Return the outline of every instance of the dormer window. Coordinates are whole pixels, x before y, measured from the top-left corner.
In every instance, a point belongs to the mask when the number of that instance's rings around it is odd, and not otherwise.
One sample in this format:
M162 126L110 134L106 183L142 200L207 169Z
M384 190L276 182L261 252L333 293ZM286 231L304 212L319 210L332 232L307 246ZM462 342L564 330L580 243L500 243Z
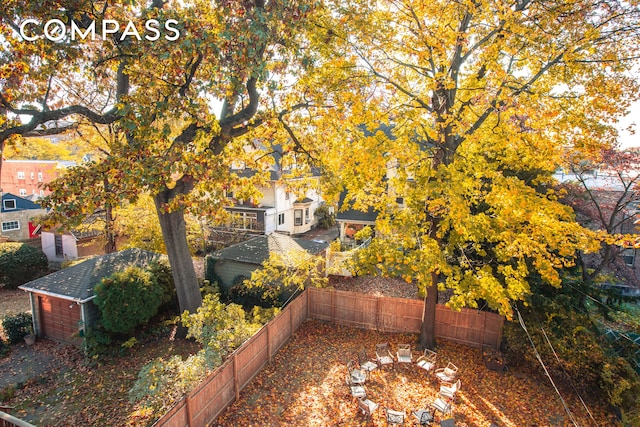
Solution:
M16 200L14 199L5 199L7 200L3 200L3 209L6 210L12 210L16 209Z

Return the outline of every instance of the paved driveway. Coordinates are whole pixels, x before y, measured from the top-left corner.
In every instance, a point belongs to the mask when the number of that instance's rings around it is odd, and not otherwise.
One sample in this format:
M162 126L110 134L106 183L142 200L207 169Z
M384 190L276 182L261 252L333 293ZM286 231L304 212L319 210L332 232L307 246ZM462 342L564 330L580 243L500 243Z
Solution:
M11 350L7 357L0 359L0 390L12 385L14 386L23 384L33 379L39 378L52 371L60 369L63 365L53 350L57 344L50 342L45 343L38 342L30 347L23 343L11 346Z

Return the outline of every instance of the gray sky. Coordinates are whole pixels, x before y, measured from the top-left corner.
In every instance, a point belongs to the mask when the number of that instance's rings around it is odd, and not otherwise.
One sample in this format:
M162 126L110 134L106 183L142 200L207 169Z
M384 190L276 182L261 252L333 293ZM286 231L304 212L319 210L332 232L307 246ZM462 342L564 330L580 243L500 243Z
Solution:
M625 148L632 147L640 147L640 129L638 129L638 125L640 125L640 100L632 105L630 109L630 113L620 122L618 127L621 129L620 134L620 139L621 147ZM636 130L636 134L632 135L628 132L623 129L627 127L634 124L635 124Z

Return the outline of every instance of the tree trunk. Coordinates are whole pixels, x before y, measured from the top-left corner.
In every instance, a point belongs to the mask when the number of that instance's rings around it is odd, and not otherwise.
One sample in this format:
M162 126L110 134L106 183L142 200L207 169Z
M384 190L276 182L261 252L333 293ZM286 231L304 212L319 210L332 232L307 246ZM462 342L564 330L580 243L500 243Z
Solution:
M116 238L114 230L113 208L110 203L106 203L105 208L105 232L106 236L105 251L106 254L113 253L117 252L117 247Z
M117 252L117 247L116 236L114 230L113 205L109 202L105 202L105 232L106 236L105 251L106 254L113 253ZM103 181L105 195L107 199L111 191L110 183L106 176Z
M427 288L422 319L421 331L420 333L418 346L423 349L427 348L435 351L436 344L435 335L435 324L436 308L438 297L438 272L431 272L431 285Z
M186 223L184 217L184 209L180 208L166 213L165 205L168 201L171 191L167 190L156 195L154 199L159 220L177 292L179 307L181 312L187 311L194 313L202 304L202 298L186 236Z
M431 282L426 291L419 342L419 348L426 348L434 350L436 346L435 327L436 309L438 298L438 284L440 277L439 272L433 271L431 274ZM441 165L450 165L453 161L453 154L456 148L456 141L451 137L446 137L451 133L444 133L442 147L434 152L431 168L436 172ZM437 236L441 218L432 215L427 209L427 215L429 219L429 237L437 242L441 249L445 246L441 238Z

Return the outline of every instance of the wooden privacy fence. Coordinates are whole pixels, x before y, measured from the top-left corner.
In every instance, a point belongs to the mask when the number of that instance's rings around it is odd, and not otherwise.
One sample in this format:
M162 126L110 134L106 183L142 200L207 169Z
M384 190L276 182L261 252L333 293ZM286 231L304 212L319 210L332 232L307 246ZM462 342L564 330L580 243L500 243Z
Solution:
M155 423L153 427L185 427L206 426L212 423L223 410L239 397L240 392L260 371L289 339L306 319L324 320L345 325L388 332L415 333L420 331L423 306L423 300L384 297L327 289L309 288L289 304L273 319L230 355L228 359L198 386L175 405L171 410ZM436 337L446 339L477 347L487 346L500 348L504 318L496 314L467 309L457 312L439 305L436 312Z
M386 332L411 333L419 333L421 328L424 302L420 300L367 295L343 291L314 288L306 290L308 297L308 318L331 321L340 324L368 329L375 329ZM504 317L491 312L463 309L458 312L439 304L436 309L435 337L441 338L475 347L489 346L498 349L501 345Z

